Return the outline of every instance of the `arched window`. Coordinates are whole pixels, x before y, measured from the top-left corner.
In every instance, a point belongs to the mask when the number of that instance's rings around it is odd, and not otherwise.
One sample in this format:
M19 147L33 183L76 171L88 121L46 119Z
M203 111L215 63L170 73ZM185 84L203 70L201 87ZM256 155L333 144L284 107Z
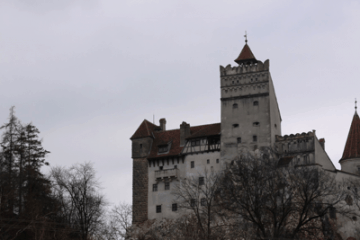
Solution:
M254 101L253 104L253 106L258 106L259 104L259 102L258 101Z
M233 109L237 109L238 108L238 104L236 103L233 104Z

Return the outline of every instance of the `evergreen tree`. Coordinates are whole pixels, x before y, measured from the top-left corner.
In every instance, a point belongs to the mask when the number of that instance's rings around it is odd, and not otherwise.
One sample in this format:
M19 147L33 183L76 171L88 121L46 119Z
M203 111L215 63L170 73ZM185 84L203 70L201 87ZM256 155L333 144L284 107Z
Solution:
M13 213L14 209L14 205L16 192L15 184L16 170L15 166L17 158L16 151L16 143L19 137L18 133L19 125L20 125L18 120L14 114L14 107L10 108L9 122L4 124L0 128L4 130L1 143L2 150L1 169L1 178L0 176L1 184L1 212Z

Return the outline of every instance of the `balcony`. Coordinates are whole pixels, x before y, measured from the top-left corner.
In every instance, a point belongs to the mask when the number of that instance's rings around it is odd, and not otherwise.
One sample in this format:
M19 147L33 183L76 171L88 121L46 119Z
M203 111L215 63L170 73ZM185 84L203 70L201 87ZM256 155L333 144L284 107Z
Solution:
M179 170L176 168L172 168L174 169L169 169L159 170L155 171L155 176L156 180L160 181L165 179L178 178Z

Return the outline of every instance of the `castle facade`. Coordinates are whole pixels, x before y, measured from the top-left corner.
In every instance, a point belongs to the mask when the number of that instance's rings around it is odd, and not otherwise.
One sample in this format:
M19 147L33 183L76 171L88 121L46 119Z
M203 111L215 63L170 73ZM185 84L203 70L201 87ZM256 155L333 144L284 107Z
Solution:
M146 120L142 122L131 138L132 144L133 172L133 223L139 223L151 219L175 218L179 216L176 202L170 191L178 179L195 176L200 178L206 168L216 171L224 170L225 164L238 156L240 148L254 150L266 147L275 149L281 156L278 165L296 165L307 166L316 165L336 176L339 181L343 179L360 179L360 120L356 110L355 112L341 162L341 170L336 169L325 150L325 142L323 138L318 138L314 130L306 133L299 133L282 136L281 131L281 116L270 71L269 59L263 62L256 59L247 42L235 62L238 66L220 66L221 118L221 122L217 123L190 127L190 123L182 122L179 129L166 130L166 119L161 119L158 126ZM360 224L351 220L342 219L338 226L344 236L351 236L354 224Z

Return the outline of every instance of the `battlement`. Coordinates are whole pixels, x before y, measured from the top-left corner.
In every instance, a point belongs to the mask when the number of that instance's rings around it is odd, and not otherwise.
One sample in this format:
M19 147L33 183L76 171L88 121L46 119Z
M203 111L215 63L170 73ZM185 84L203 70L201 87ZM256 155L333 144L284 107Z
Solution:
M278 153L288 155L294 154L298 154L304 152L313 152L315 149L315 131L311 132L305 133L298 134L300 133L281 136L277 135L276 138L275 149Z
M244 64L237 66L231 67L230 63L229 65L227 65L224 69L224 67L220 65L220 76L234 75L238 74L247 73L258 72L265 71L269 71L269 60L267 60L263 63L260 61L259 61L255 64L249 64L251 65Z
M304 132L300 134L299 133L295 134L286 135L282 136L276 135L276 142L287 141L296 140L305 139L310 137L314 137L315 136L315 132L314 131L310 131L307 133Z

